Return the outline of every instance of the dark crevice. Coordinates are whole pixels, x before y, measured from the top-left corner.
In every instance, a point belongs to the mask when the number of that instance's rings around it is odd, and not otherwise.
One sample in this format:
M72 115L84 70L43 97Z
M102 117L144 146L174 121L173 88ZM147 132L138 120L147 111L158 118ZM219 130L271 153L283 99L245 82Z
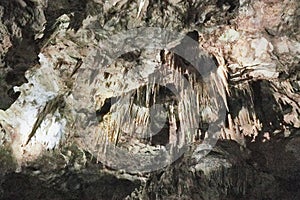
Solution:
M172 54L170 59L173 59L174 67L176 69L181 68L182 72L186 72L187 71L189 75L191 75L195 77L197 81L200 81L205 77L211 72L216 69L216 62L214 57L212 56L203 56L199 47L199 35L198 31L192 31L187 33L185 37L182 40L180 44L170 50Z
M61 7L60 6L61 4L59 0L48 1L48 6L46 10L45 11L46 25L43 38L39 40L38 41L40 49L45 43L46 43L50 36L54 33L56 29L59 25L59 22L57 22L57 19L64 14L69 15L70 19L69 29L74 29L76 32L82 25L83 20L87 17L88 12L87 11L87 5L89 1L87 0L81 0L63 2L66 4ZM73 13L73 15L70 14Z
M228 12L231 13L237 8L239 7L239 1L237 0L218 0L217 2L217 6L220 8L222 8L223 5L228 6L229 6Z
M7 92L8 96L12 99L15 100L19 97L21 93L19 92L15 92L13 88L10 88Z
M99 122L103 121L103 117L108 113L110 112L110 109L113 104L116 100L118 98L114 97L109 98L105 99L105 101L101 108L97 110L96 111L96 117L98 118Z
M139 50L135 50L137 51L133 51L125 53L120 56L120 58L126 61L131 62L138 61L141 55L141 51Z
M263 130L261 131L273 131L277 129L280 129L281 125L281 122L283 122L283 115L281 111L280 107L272 94L272 88L269 81L261 80L257 81L252 82L253 99L255 112L263 126Z
M152 132L157 134L150 136L152 137L146 138L147 142L151 143L149 144L153 146L160 145L167 145L169 142L169 125L167 122L162 129L158 131L154 128L151 129Z
M133 97L133 103L139 106L145 107L149 106L150 107L154 105L154 101L156 105L157 104L163 104L172 102L176 104L177 100L176 94L173 93L171 89L174 86L170 84L166 86L155 84L154 89L155 87L156 96L155 94L155 99L153 98L154 96L152 95L150 96L149 101L149 105L146 105L147 91L147 86L141 86L138 90L134 92Z

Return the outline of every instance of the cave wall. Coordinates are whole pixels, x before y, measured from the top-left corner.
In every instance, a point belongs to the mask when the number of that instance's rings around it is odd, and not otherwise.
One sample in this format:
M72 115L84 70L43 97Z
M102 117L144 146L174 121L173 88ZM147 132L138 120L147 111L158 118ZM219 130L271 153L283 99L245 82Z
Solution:
M233 140L249 150L252 164L242 163L246 170L240 173L249 174L253 165L259 165L246 184L252 184L256 172L268 184L276 183L276 188L283 187L280 194L263 196L277 198L286 192L291 178L297 183L297 172L298 161L290 162L297 157L297 146L300 124L300 84L299 71L300 62L299 23L300 3L295 0L290 1L264 0L257 1L245 0L182 1L138 0L118 0L110 1L92 0L76 1L58 0L13 0L0 2L0 46L1 52L0 61L0 144L6 148L11 148L18 170L28 162L36 160L46 150L58 149L73 142L96 157L100 146L94 142L99 140L98 134L93 131L100 119L100 129L109 131L108 137L115 143L120 145L129 136L124 133L124 138L118 137L118 131L112 131L120 128L111 125L112 112L123 109L111 103L106 109L107 100L114 101L123 95L133 91L141 91L149 81L148 77L155 72L156 66L164 62L177 68L182 68L179 63L184 63L180 58L158 49L149 53L143 49L125 54L109 65L109 60L105 60L103 52L99 51L99 46L105 45L102 41L116 42L112 36L121 32L143 27L158 27L183 34L194 33L199 47L211 64L220 70L216 72L218 90L226 107L226 115L224 116L220 139L225 140ZM153 146L165 144L173 140L170 130L178 125L174 115L174 120L169 119L158 137L151 140ZM138 151L155 153L155 148L150 149L142 142L135 140L127 147ZM228 194L222 188L213 198L222 198L217 195L227 195L231 192L240 195L250 195L248 191L233 191L236 180L232 180ZM152 192L162 183L155 179L152 184L147 186L145 197L154 198ZM169 106L173 97L158 91L157 95ZM198 185L196 179L203 175L188 175L188 181ZM185 54L195 53L195 48L183 47ZM173 188L166 187L166 193L162 192L157 198L164 198ZM93 118L82 125L76 126L79 122L89 117ZM98 66L97 70L93 71L95 76L89 74L91 66ZM226 176L230 176L240 165L236 164ZM175 40L174 49L182 41L182 37ZM279 157L285 157L287 152L287 159L281 163ZM186 74L191 74L194 70L192 65ZM99 57L103 58L104 63L96 63ZM292 170L291 176L281 172ZM205 133L205 128L203 123L199 129ZM175 175L167 172L166 179ZM123 133L131 129L123 126ZM267 175L262 175L260 171L267 171ZM175 164L175 173L179 167ZM204 176L205 183L210 182ZM249 175L242 175L243 179ZM209 198L199 195L204 199Z

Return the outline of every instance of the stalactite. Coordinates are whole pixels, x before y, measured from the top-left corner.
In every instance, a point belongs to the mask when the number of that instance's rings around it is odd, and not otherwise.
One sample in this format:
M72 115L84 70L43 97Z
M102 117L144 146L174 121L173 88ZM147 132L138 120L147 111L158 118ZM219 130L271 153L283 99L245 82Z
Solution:
M169 107L169 127L170 125L169 132L169 143L175 145L177 142L177 135L176 131L177 131L176 119L174 111L174 107L175 106L171 105Z
M169 143L181 147L186 144L195 142L196 138L208 138L208 131L201 132L200 124L204 122L207 123L216 119L218 115L217 111L220 106L217 97L220 94L227 108L226 95L228 94L227 75L226 67L221 67L218 71L210 73L210 77L206 77L207 83L197 74L197 70L187 62L183 61L180 57L171 52L166 51L160 52L163 57L161 65L157 72L150 75L146 84L135 89L134 97L131 97L127 105L122 107L122 101L111 110L112 117L110 127L108 130L107 136L111 142L116 144L118 139L127 136L135 138L152 138L152 134L150 128L151 124L155 122L154 116L151 116L151 110L156 110L156 104L167 106L169 129ZM160 89L171 85L173 93L173 103L170 104L166 94ZM126 99L127 94L120 98ZM205 110L205 114L201 113Z
M151 93L152 93L150 88L148 83L146 86L146 107L149 108L150 104Z

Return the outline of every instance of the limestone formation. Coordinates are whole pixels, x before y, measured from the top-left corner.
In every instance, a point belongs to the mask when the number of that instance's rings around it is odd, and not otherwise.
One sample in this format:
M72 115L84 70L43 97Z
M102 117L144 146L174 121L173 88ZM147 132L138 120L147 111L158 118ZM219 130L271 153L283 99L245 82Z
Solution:
M179 1L175 0L116 0L112 1L96 0L2 0L0 4L0 148L0 199L19 199L23 196L11 188L17 181L26 199L149 199L299 199L299 159L300 97L300 36L299 27L300 3L296 0L198 0ZM114 192L112 184L117 184ZM46 197L41 191L49 193Z

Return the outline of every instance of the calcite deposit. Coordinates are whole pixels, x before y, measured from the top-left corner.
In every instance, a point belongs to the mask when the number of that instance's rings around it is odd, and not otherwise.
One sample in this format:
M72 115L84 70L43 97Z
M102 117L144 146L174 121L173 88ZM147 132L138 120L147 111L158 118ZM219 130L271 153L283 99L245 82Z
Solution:
M300 5L297 0L211 0L168 1L152 0L115 0L111 1L97 0L2 0L0 4L0 104L0 199L103 199L299 199L299 165L300 91L300 52L299 23ZM19 184L17 192L14 188L15 182Z

